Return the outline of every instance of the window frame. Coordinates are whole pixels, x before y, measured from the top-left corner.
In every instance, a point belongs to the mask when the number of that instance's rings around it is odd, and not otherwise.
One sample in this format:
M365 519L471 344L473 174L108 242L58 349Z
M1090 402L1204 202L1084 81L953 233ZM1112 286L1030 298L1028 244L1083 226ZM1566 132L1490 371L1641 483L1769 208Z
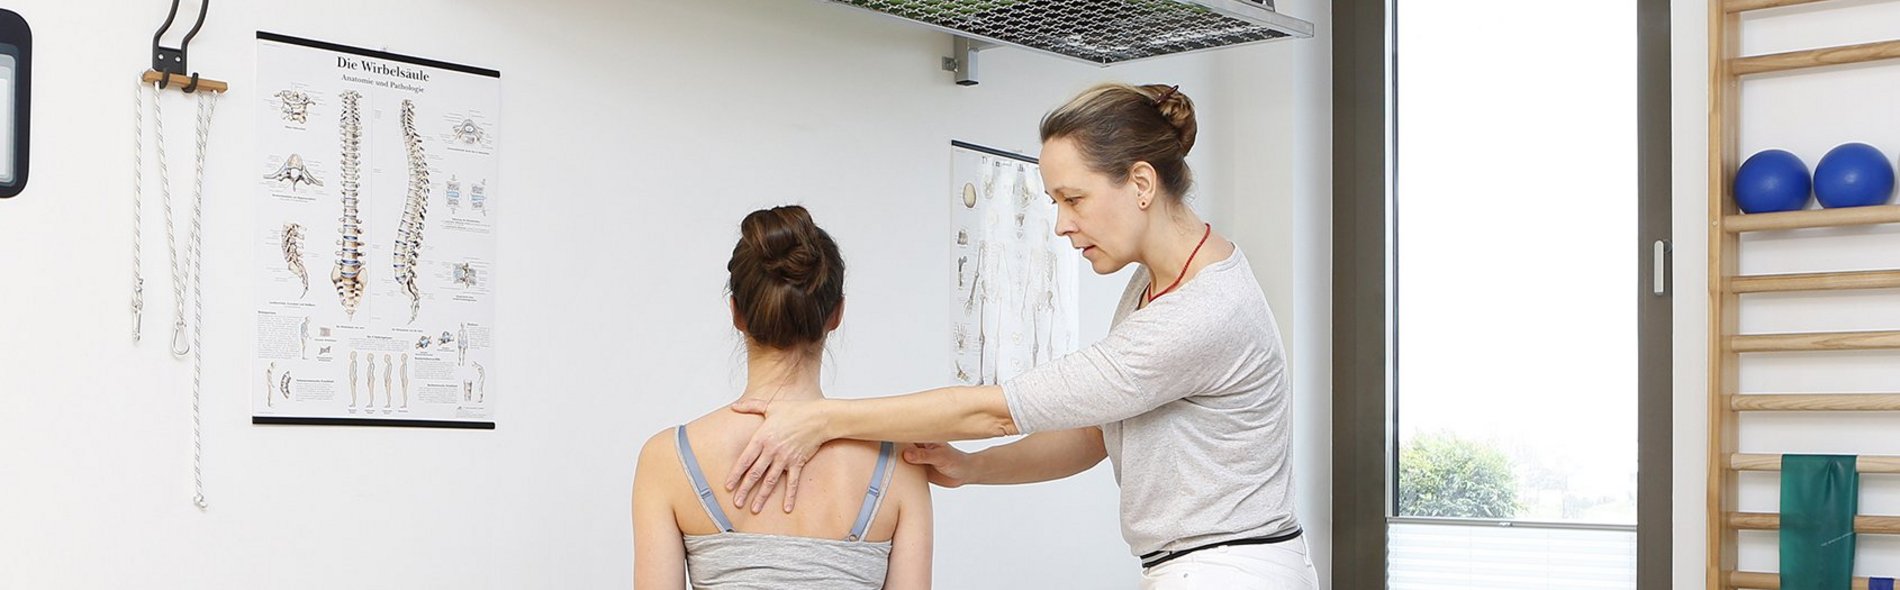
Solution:
M1396 517L1397 435L1393 285L1396 279L1392 198L1397 178L1395 163L1396 31L1394 0L1335 0L1332 5L1334 148L1333 315L1334 563L1355 565L1332 571L1332 588L1386 588L1389 524L1447 520ZM1489 524L1523 527L1635 530L1638 544L1637 588L1645 590L1671 587L1673 313L1668 248L1671 232L1671 173L1670 14L1667 0L1637 0L1638 232L1630 246L1642 276L1632 296L1638 297L1638 522L1636 526L1498 521ZM1453 519L1458 524L1486 523L1477 519Z

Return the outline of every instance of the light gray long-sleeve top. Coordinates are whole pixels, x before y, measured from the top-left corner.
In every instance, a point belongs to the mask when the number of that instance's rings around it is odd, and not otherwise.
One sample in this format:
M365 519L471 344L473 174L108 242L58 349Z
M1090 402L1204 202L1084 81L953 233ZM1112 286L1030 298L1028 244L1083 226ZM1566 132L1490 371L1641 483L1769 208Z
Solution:
M1150 276L1146 269L1137 270L1126 289L1107 338L1076 352L1032 369L1002 385L1012 417L1023 434L1099 425L1121 489L1120 505L1122 533L1134 555L1186 549L1237 539L1279 535L1297 531L1289 456L1289 392L1285 358L1279 330L1245 255L1237 248L1227 259L1211 264L1174 291L1137 310Z

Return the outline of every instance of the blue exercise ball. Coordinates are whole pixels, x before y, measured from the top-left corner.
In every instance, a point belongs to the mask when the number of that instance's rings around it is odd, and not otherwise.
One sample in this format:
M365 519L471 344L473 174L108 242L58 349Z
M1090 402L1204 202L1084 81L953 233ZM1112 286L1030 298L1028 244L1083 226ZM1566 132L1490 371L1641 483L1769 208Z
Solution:
M1760 213L1801 210L1806 207L1811 191L1811 180L1808 168L1797 156L1785 150L1771 149L1754 154L1741 165L1735 177L1734 194L1739 208L1746 213Z
M1813 186L1817 199L1824 208L1882 205L1889 201L1894 188L1895 178L1894 168L1879 149L1863 143L1847 143L1834 148L1825 155L1815 169Z

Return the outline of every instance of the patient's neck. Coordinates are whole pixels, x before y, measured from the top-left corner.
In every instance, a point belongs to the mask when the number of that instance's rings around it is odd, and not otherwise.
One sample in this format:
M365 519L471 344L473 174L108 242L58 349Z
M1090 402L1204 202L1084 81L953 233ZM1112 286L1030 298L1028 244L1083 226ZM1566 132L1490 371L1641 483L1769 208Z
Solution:
M748 377L742 398L753 398L767 400L808 400L824 398L819 383L819 378L822 364L821 345L805 349L776 349L748 343Z

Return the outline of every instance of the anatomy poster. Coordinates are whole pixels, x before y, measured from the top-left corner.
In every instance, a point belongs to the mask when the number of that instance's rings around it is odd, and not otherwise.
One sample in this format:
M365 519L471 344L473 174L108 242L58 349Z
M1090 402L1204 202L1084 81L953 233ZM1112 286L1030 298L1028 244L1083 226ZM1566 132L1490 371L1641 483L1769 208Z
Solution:
M256 352L249 390L255 423L493 428L496 403L494 349L495 221L509 199L498 183L500 80L496 71L259 32L257 49L255 199Z
M1044 191L1036 160L1009 152L953 141L950 199L953 283L951 309L955 379L966 384L997 384L1031 367L1077 349L1078 257L1066 238L1055 235L1056 209Z

